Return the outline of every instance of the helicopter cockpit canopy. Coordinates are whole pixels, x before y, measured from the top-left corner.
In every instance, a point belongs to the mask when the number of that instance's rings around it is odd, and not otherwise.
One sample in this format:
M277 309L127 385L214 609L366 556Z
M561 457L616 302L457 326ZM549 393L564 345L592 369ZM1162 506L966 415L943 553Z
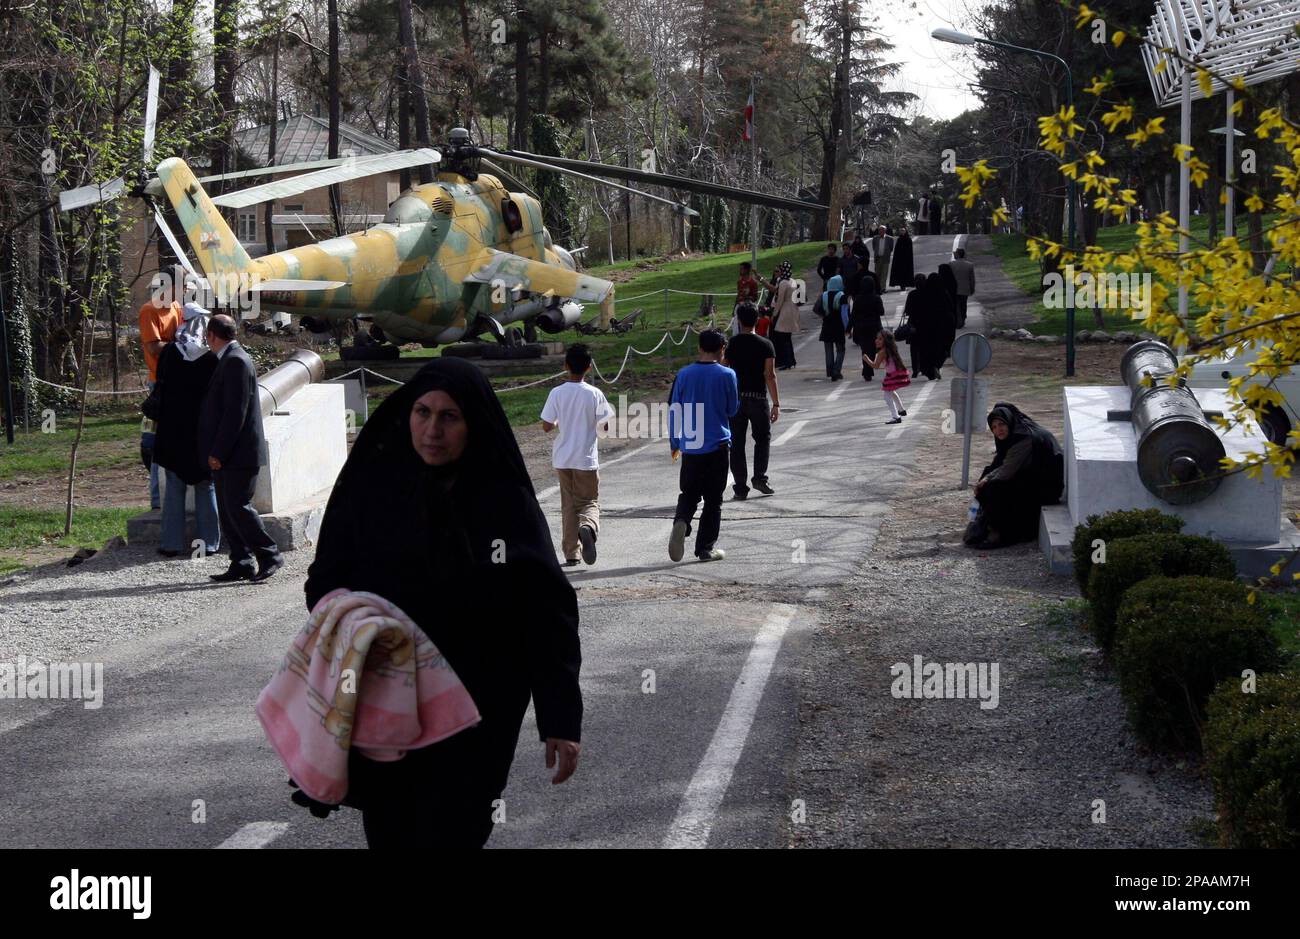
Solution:
M433 213L430 205L414 195L403 195L393 202L384 217L383 222L391 224L412 224L426 222L430 219Z

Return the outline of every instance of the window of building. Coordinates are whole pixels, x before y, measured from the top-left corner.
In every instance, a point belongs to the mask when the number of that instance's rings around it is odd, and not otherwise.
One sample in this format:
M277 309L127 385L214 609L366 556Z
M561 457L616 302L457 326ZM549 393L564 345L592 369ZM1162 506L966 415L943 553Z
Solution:
M298 203L294 204L286 203L284 205L284 211L287 213L303 212L304 208L304 203Z
M237 221L237 236L240 242L253 242L257 240L257 220L255 211L239 211Z

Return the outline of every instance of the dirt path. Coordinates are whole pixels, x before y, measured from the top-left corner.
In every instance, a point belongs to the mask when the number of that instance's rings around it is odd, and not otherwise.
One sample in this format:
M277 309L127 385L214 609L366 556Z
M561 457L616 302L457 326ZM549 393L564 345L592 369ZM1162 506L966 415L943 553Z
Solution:
M970 493L958 490L962 437L938 433L938 415L945 403L928 409L926 439L872 550L849 585L829 605L833 619L808 642L800 718L803 730L789 797L807 803L807 824L790 826L791 845L808 847L947 846L1167 847L1200 845L1213 813L1210 788L1197 769L1148 752L1130 732L1116 681L1078 621L1082 606L1072 580L1049 576L1035 544L981 553L960 544ZM991 401L1010 399L1058 435L1062 430L1061 390L1062 347L994 342ZM925 662L997 664L1000 673L998 706L982 710L979 700L894 698L891 665L912 662L917 655ZM1077 372L1081 383L1112 383L1122 346L1081 347ZM989 459L991 437L977 434L972 457L973 476ZM1099 799L1105 804L1106 821L1094 821Z

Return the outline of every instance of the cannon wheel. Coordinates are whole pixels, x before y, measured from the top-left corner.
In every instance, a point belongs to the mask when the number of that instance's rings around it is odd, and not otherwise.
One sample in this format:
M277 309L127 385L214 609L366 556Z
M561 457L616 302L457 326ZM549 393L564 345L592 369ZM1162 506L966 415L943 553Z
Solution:
M1259 421L1266 436L1269 441L1279 445L1284 445L1292 429L1290 421L1284 410L1276 405L1271 405L1259 416Z

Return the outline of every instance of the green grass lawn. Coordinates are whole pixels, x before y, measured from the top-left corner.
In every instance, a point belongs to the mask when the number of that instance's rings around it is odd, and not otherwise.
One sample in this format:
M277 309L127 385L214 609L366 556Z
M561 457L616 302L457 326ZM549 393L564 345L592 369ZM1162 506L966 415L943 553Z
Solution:
M6 507L0 507L0 575L25 567L29 562L20 556L9 555L5 552L22 552L40 548L61 548L70 551L83 547L98 549L107 541L116 536L125 536L127 519L140 512L140 508L77 508L74 512L72 529L69 535L63 536L64 514L63 510L46 510Z
M77 415L55 415L48 434L34 424L29 434L18 428L13 446L0 441L0 480L65 473L77 428ZM141 419L137 410L87 416L78 455L78 470L91 470L138 460Z
M1062 309L1047 309L1042 302L1044 290L1041 268L1038 261L1029 257L1026 251L1026 239L1023 235L994 233L991 237L994 249L1008 277L1029 296L1035 299L1033 307L1035 318L1030 330L1039 335L1063 335L1066 330L1066 311ZM1122 252L1130 250L1137 242L1137 224L1100 227L1097 237L1097 246L1107 251ZM1143 326L1125 310L1103 310L1103 327L1107 332L1140 330ZM1203 246L1208 238L1208 216L1193 216L1191 230L1193 247ZM1093 309L1076 309L1076 330L1098 329ZM1247 216L1241 213L1236 220L1236 235L1244 240ZM1263 222L1265 229L1276 222L1277 215L1265 215ZM1202 310L1193 300L1190 311L1193 316ZM1223 237L1222 221L1220 217L1218 237Z

